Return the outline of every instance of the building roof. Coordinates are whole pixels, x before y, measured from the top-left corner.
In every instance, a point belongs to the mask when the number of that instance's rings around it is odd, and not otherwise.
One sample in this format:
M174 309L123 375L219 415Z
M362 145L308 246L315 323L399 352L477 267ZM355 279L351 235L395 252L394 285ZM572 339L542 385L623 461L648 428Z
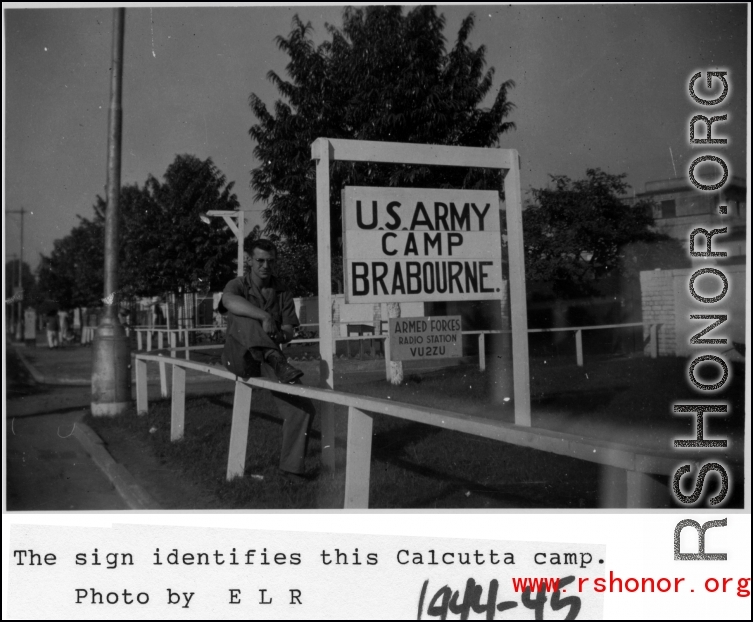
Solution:
M698 192L687 177L649 181L645 183L645 191L637 196L649 196L659 194L665 194L689 191ZM747 188L747 181L743 178L739 176L731 176L720 190L720 192L733 188L745 191Z

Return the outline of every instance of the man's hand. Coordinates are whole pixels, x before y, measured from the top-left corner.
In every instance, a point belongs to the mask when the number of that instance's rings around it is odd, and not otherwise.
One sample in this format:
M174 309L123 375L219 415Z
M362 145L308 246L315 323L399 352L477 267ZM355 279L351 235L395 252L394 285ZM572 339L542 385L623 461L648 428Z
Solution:
M271 315L267 314L265 318L262 321L262 327L265 332L273 339L274 339L277 333L277 329L276 324L273 319Z
M281 329L281 337L282 335L281 343L287 343L295 338L295 328L291 325L283 325Z

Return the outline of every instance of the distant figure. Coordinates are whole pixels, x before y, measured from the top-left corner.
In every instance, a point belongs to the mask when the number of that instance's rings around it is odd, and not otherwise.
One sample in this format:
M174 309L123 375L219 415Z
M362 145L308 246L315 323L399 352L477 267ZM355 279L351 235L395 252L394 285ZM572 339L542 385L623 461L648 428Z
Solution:
M36 311L30 307L24 311L24 339L27 347L36 347L36 328L37 316Z
M126 335L130 335L130 313L128 309L121 308L119 312L119 319L122 327L124 328Z
M163 312L159 303L156 303L154 309L154 326L159 327L165 325L165 317Z
M161 304L158 302L153 304L152 319L152 324L151 328L155 331L160 328L166 325L165 317L161 307ZM158 338L158 332L152 332L152 339Z
M49 349L53 349L59 347L59 334L60 326L58 313L55 311L50 311L46 317L46 324L47 340Z
M65 310L61 310L58 312L59 322L59 342L60 344L64 343L68 341L69 321L68 312Z
M74 340L80 341L81 337L82 321L81 309L77 307L73 312L73 326Z

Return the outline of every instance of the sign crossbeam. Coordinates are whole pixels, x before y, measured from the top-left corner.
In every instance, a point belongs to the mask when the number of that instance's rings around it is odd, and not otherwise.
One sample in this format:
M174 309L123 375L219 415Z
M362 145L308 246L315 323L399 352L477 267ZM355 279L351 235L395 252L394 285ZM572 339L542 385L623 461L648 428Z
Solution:
M403 143L376 141L362 141L342 139L320 139L312 143L312 159L319 160L323 153L330 152L329 160L337 160L446 166L456 166L476 168L511 169L518 159L516 150ZM320 141L326 141L326 146Z

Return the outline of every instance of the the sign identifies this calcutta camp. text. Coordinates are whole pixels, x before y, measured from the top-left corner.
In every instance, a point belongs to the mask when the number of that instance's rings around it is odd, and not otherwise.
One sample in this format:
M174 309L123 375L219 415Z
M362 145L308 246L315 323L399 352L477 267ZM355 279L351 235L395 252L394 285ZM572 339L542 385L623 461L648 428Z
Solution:
M346 186L343 192L344 261L346 302L353 303L402 302L498 299L502 283L499 196L497 191L421 189Z
M389 319L390 359L399 361L421 359L456 357L462 357L462 328L460 316L439 316L437 317L416 317L394 318Z

